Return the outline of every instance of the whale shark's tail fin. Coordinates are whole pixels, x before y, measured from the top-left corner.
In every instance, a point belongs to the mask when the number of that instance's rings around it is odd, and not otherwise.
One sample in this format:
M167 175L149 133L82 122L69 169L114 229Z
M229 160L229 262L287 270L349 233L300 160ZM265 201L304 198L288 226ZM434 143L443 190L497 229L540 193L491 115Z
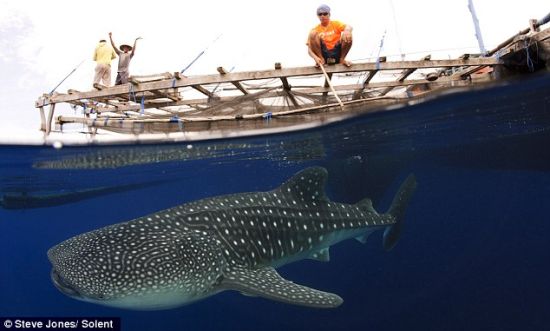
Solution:
M398 243L402 229L406 208L416 187L417 183L414 174L410 174L401 185L387 213L391 215L395 218L395 223L385 229L383 236L383 246L386 251L390 250Z

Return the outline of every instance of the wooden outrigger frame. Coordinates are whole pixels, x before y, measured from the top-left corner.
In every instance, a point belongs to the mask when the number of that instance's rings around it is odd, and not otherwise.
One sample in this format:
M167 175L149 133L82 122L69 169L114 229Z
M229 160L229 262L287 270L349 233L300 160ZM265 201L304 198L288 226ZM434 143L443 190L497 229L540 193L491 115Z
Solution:
M230 72L219 66L217 74L186 77L177 72L145 76L133 76L128 84L110 87L98 86L92 91L82 91L70 90L66 93L43 94L34 105L40 110L41 128L47 136L51 131L56 105L60 103L66 103L83 108L83 116L60 116L55 119L58 124L71 123L84 123L93 133L98 127L113 131L137 133L134 125L159 124L172 124L172 130L165 125L148 131L173 131L174 126L180 130L209 130L215 122L242 122L246 120L287 118L279 125L288 125L290 115L339 113L364 111L410 100L421 92L425 94L444 88L472 85L478 82L498 79L510 73L509 68L518 63L518 55L536 47L538 59L548 67L550 55L550 29L538 31L538 26L532 25L530 30L511 39L489 52L490 56L465 55L453 60L431 60L429 56L417 61L387 61L380 59L375 62L355 63L351 68L338 64L321 68L309 67L284 68L277 62L273 70L238 72ZM334 75L364 75L356 84L333 84ZM318 79L324 77L323 85L292 85L290 80L307 78ZM373 81L373 77L381 72L401 71L396 79L389 81ZM200 93L203 97L194 98L185 97L182 91L192 89ZM430 70L422 78L407 79L418 70ZM263 101L276 99L283 101L269 105ZM217 91L220 85L224 86L224 94ZM527 65L519 60L519 67ZM244 128L240 123L237 127Z

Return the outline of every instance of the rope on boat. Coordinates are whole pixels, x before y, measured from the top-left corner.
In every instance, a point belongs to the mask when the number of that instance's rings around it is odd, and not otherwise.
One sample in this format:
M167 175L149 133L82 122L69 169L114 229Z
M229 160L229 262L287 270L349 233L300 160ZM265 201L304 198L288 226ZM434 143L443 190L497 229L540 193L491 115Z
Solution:
M495 58L499 61L500 61L502 54L502 50L498 50L495 54Z
M133 97L134 102L136 102L136 98L134 90L134 88L133 84L130 84L129 91L129 99L130 101Z
M271 118L272 120L272 114L273 116L272 112L266 112L268 113L264 113L262 116L262 118L266 120L266 122L270 122Z
M183 121L180 119L178 115L175 115L171 117L170 116L169 123L177 123L180 131L183 131L184 125Z
M531 57L529 49L529 43L528 39L525 39L524 42L524 46L526 53L526 63L528 68L530 72L534 72L534 63Z

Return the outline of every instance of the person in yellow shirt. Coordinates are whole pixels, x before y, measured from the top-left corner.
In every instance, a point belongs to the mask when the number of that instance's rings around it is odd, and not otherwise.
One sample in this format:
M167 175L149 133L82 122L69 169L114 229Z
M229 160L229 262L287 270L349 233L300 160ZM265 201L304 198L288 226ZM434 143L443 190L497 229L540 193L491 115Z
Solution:
M352 45L352 27L339 21L329 19L331 18L330 7L326 5L322 5L317 8L317 15L321 23L315 27L310 31L307 42L308 48L308 53L315 61L317 66L328 64L340 63L349 67L353 64L345 59Z
M110 45L108 45L104 39L101 39L95 49L93 59L96 63L95 74L93 83L94 87L98 84L102 82L106 86L111 86L111 61L116 58L116 54Z

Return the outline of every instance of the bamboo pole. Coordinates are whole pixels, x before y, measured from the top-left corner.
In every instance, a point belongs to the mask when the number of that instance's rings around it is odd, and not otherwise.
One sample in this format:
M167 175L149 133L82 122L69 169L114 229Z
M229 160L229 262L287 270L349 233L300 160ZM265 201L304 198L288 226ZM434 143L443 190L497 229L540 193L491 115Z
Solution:
M344 108L344 104L342 102L333 86L331 81L323 65L318 66L320 67L323 73L330 88L335 97L339 104L342 109Z

